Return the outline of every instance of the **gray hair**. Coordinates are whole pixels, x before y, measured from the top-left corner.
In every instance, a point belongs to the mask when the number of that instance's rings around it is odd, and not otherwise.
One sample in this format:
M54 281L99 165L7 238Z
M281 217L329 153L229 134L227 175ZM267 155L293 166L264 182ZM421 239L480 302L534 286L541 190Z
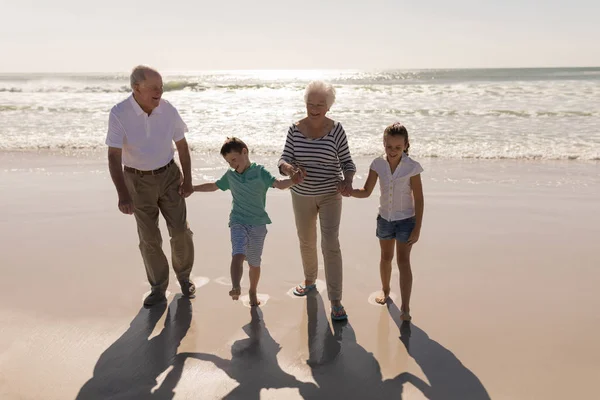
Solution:
M325 94L327 107L330 108L334 104L336 97L336 93L335 89L331 84L321 81L311 81L306 87L304 97L305 104L308 100L308 96L312 93L320 93Z
M132 71L130 77L130 83L132 90L135 84L136 85L146 80L146 73L148 72L155 73L161 75L156 70L150 67L143 65L137 65Z

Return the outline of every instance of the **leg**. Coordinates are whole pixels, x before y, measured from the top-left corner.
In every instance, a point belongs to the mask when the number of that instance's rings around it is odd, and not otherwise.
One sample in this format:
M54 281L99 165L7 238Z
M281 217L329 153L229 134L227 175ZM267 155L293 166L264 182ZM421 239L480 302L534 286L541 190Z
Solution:
M158 201L158 187L153 176L142 176L126 172L125 175L125 181L134 203L134 215L136 220L139 239L139 246L145 267L148 280L152 288L153 292L164 294L168 286L169 274L168 262L162 248L162 239L158 224L158 216L159 212Z
M316 227L317 214L318 212L315 197L311 196L302 196L292 193L292 201L300 248L305 278L305 286L312 285L316 281L318 273L318 261L316 243L317 234Z
M159 206L162 214L165 219L171 239L172 264L178 280L182 286L182 290L191 289L189 280L194 260L194 246L192 238L193 234L189 227L187 220L187 213L185 199L179 195L178 190L181 179L181 174L177 165L172 165L163 173L155 177L161 180L161 189L159 199Z
M260 278L261 268L254 266L250 266L249 270L250 286L249 292L250 304L252 306L258 306L261 304L257 297L257 286Z
M321 231L321 245L324 261L324 265L329 299L333 307L340 307L342 296L342 281L343 277L342 264L342 258L339 240L339 231L342 208L342 197L340 193L330 195L320 196L318 205L319 207L319 216Z
M413 246L398 241L397 246L397 259L400 275L400 286L402 303L401 310L406 316L407 320L410 320L410 300L413 280L410 261L410 253Z
M232 248L232 259L230 269L232 285L232 289L229 293L233 300L238 300L241 293L241 281L243 273L243 264L246 258L249 240L249 232L248 230L249 226L241 224L231 224L230 229Z
M243 272L243 263L245 259L245 255L241 254L235 254L232 258L230 269L231 278L232 284L232 288L229 293L233 300L238 300L241 293L241 280Z
M382 286L383 295L376 298L376 302L383 305L388 301L390 290L390 282L391 278L392 266L391 266L394 254L396 240L392 239L380 239L381 256L380 261L380 274Z
M257 297L257 287L260 276L260 272L261 258L267 231L266 225L260 225L258 226L252 226L248 227L249 237L247 252L247 259L249 266L250 288L249 290L250 306L257 306L261 304Z

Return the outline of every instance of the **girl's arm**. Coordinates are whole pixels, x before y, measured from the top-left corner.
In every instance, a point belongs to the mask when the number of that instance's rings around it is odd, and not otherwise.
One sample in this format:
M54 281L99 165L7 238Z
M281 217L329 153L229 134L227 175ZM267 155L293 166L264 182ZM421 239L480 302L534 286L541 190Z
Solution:
M351 197L362 198L366 198L370 196L374 188L378 178L377 174L374 170L370 169L369 174L363 188L359 189L353 189L351 193Z
M211 183L207 183L193 186L194 192L211 192L216 191L219 189L215 182Z
M407 242L407 244L411 245L417 242L419 238L421 229L424 209L424 199L421 179L420 174L415 175L410 178L410 183L413 195L415 207L415 217L416 221L415 226Z

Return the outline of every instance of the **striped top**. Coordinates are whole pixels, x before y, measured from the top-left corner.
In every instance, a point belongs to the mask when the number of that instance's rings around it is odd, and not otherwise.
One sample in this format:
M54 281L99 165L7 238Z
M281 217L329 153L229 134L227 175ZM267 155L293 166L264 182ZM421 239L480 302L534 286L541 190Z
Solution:
M300 195L313 196L333 193L337 192L337 184L343 179L342 172L357 171L349 151L346 134L340 122L335 122L331 132L320 138L314 139L307 138L298 128L295 124L291 125L288 131L283 153L278 163L279 168L285 162L297 167L304 167L307 173L304 182L291 187L292 191Z

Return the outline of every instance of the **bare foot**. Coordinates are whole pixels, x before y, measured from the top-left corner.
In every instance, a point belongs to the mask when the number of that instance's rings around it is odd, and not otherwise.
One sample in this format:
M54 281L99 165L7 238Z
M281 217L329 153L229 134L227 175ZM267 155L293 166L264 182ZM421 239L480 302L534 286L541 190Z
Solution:
M400 317L402 321L411 321L412 318L409 312L410 311L403 311L405 310L401 311L401 315Z
M240 287L233 287L229 292L229 294L232 298L232 300L238 300L241 293L241 291Z
M257 293L252 291L249 291L249 294L250 306L258 306L262 303L258 300L257 296Z
M389 291L383 291L383 294L380 296L376 297L375 302L381 305L385 305L389 299Z

